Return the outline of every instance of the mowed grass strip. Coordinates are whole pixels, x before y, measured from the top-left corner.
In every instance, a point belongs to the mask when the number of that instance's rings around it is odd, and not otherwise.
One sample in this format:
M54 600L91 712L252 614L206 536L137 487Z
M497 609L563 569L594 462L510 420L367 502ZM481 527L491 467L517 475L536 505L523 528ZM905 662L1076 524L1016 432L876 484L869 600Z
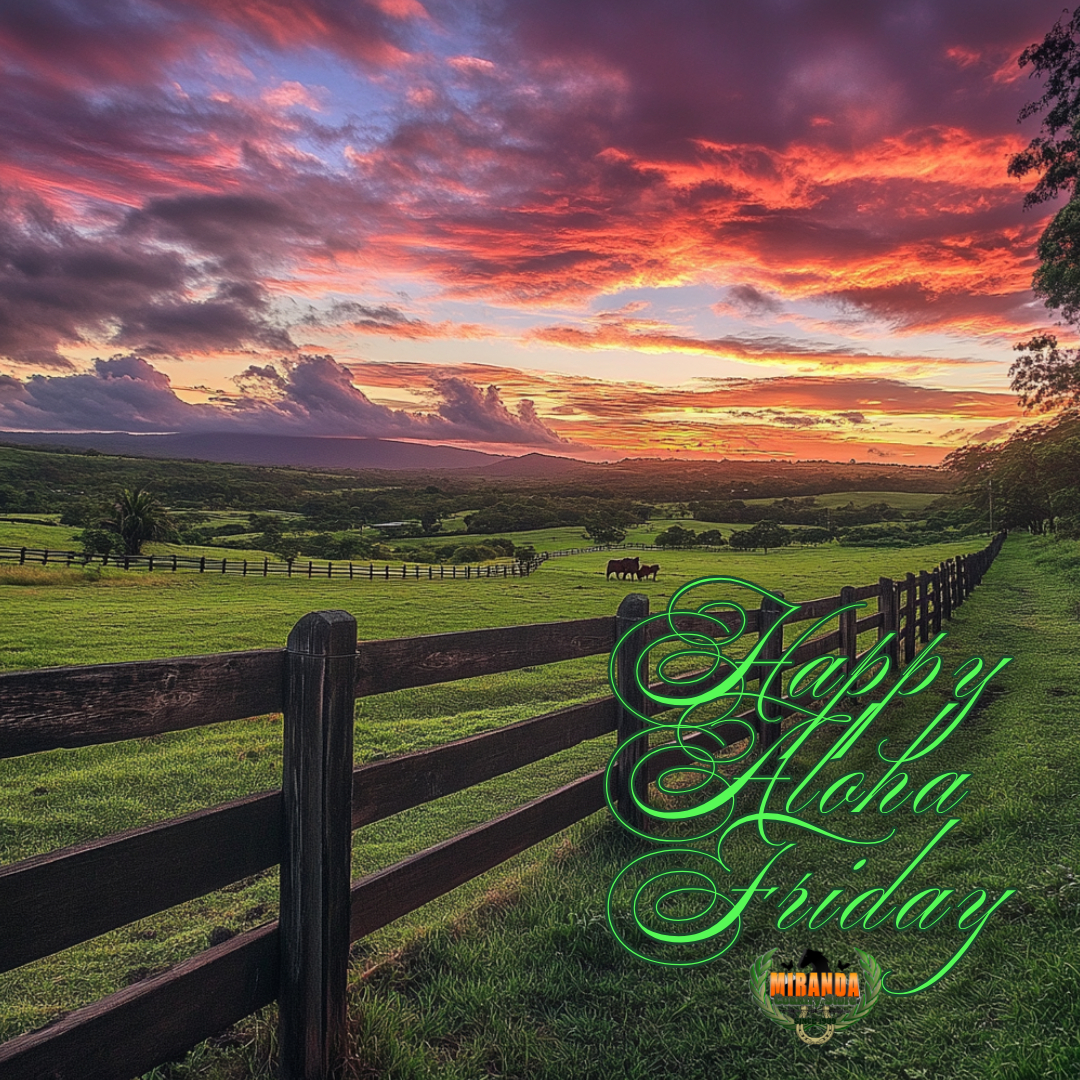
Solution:
M740 554L666 553L658 583L604 581L605 555L554 560L530 578L505 581L340 583L105 572L99 582L77 578L82 571L61 571L47 584L0 585L5 612L0 655L8 669L160 657L282 645L294 621L310 609L345 608L357 615L362 639L576 618L613 613L623 594L640 589L660 611L676 587L706 573L725 573L784 590L791 599L809 599L937 562L986 543L977 537L967 543L893 552L843 549ZM0 858L8 862L273 787L281 781L281 718L262 718L119 744L37 755L0 763ZM210 942L276 915L276 872L271 872L0 977L0 1034L7 1039L200 950ZM606 693L606 657L599 657L357 701L356 758L361 761L432 746ZM605 763L613 746L604 738L497 780L357 832L354 852L356 875L379 868L503 812ZM359 952L374 958L403 947L425 926L438 925L559 845L553 840L377 934Z

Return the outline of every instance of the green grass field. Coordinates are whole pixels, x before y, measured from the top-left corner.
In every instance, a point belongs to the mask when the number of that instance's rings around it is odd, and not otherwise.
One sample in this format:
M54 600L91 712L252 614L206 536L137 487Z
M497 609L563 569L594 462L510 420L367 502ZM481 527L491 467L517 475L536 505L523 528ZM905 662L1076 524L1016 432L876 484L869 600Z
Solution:
M853 491L849 492L836 492L814 496L817 506L835 508L853 503L856 508L881 503L906 511L921 510L940 497L940 493L905 492L889 491ZM749 505L768 505L775 501L773 498L744 500Z
M621 844L598 816L375 935L358 950L356 973L391 959L357 988L357 1009L364 1011L363 1053L389 1076L632 1076L647 1064L663 1075L646 1044L658 1042L691 1064L687 1076L707 1075L705 1060L723 1064L722 1075L781 1076L774 1068L813 1053L749 1011L745 961L735 976L726 961L675 980L620 952L596 917ZM758 553L657 553L663 568L658 583L605 582L606 553L549 561L532 578L504 581L307 582L107 571L95 582L81 571L35 570L19 585L0 576L0 668L13 669L280 646L295 620L311 609L344 608L356 614L363 639L610 614L628 590L645 591L658 611L679 584L705 574L723 572L782 590L796 602L925 567L986 543L974 537L966 543L893 551L836 548ZM276 786L280 778L280 717L261 718L125 743L38 755L0 763L0 860L7 862ZM1009 810L1000 821L989 803L982 819L965 806L965 824L982 822L987 848L959 854L954 874L980 874L1002 863L1032 797L1075 814L1075 767L1067 765L1068 738L1045 730L1045 683L1051 665L1066 666L1067 635L1076 618L1075 589L1033 562L1078 547L1013 540L981 591L960 611L952 631L959 654L1035 656L1034 637L1048 635L1047 668L1027 672L1010 692L1018 730L965 748L984 763L975 771L981 799L1001 791ZM0 977L0 1037L8 1038L204 948L213 929L242 930L274 916L277 877L270 873ZM360 762L441 743L606 692L605 656L371 698L357 702L356 750ZM606 738L366 829L355 835L354 874L376 869L513 807L605 762L613 747ZM893 999L824 1055L837 1076L901 1076L904 1032L928 1034L947 1050L966 1014L938 998L910 1014L909 999ZM198 1050L176 1075L245 1076L265 1054L264 1027L253 1020L234 1050ZM1059 1061L1066 1017L1043 996L1034 1022L1042 1034L1042 1063ZM1053 864L1048 847L1068 840L1048 825L1047 838L1014 853L1027 883ZM1004 645L1016 628L992 617L1003 591L1021 604L1018 630L1028 645ZM1047 965L1077 943L1046 931L1031 954ZM988 1039L1013 1017L996 989ZM961 983L965 1010L987 990L970 972ZM941 1072L942 1077L1055 1075L1007 1068L997 1072ZM821 877L847 873L823 851L813 855ZM995 748L1021 738L1023 769ZM889 1027L901 1004L908 1019ZM907 1058L911 1077L925 1066Z
M937 986L909 998L883 995L868 1018L820 1047L805 1046L767 1021L749 999L747 975L753 958L775 947L788 951L812 945L835 959L857 947L873 953L898 989L916 986L945 964L966 938L951 915L928 932L807 930L776 931L774 908L764 904L745 920L741 939L726 955L699 968L680 970L650 965L631 956L613 941L603 915L607 884L640 849L604 814L574 829L539 870L519 877L456 925L432 928L411 947L358 983L353 1009L359 1059L389 1077L572 1076L643 1078L668 1075L783 1080L793 1075L944 1080L1071 1078L1080 1066L1080 997L1072 990L1080 965L1080 884L1077 879L1076 810L1080 792L1080 733L1075 722L1077 590L1080 544L1057 547L1015 537L952 624L943 651L946 673L971 656L1016 658L999 685L934 757L911 768L916 783L949 769L973 773L970 796L953 812L962 822L897 895L904 899L925 888L986 889L994 901L1006 888L1018 891L987 924L971 950ZM799 834L797 856L785 870L781 891L809 870L819 884L807 886L814 904L833 886L854 891L891 883L943 822L915 818L904 808L894 814L836 815L819 823L857 838L873 838L895 825L899 835L885 849L871 849L866 877L853 874L851 848ZM887 717L878 733L905 745L949 696L932 689ZM732 843L729 856L736 880L745 881L763 862L756 836ZM873 779L884 771L871 744L857 747L820 782L859 769ZM796 758L799 776L818 758L818 751Z

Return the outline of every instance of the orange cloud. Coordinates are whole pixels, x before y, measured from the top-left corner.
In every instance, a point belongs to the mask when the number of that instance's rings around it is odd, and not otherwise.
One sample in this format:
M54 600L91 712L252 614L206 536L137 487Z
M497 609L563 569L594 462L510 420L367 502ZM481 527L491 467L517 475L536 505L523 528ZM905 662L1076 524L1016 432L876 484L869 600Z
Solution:
M642 454L677 452L714 458L742 454L791 458L876 459L932 464L964 442L995 437L1024 422L1015 398L1011 394L931 388L882 377L789 377L758 379L698 379L685 386L666 387L473 364L441 365L371 362L351 365L352 381L362 388L406 390L422 402L439 379L456 378L496 386L507 401L531 399L547 425L564 437L600 450Z
M800 343L778 335L732 337L705 339L652 328L655 324L620 320L604 322L592 329L569 326L554 326L534 329L526 335L526 339L578 350L625 349L661 355L672 352L714 356L745 362L778 365L817 366L836 373L862 371L874 367L901 370L911 374L972 364L970 360L915 356L893 356L854 351L848 346L829 346Z

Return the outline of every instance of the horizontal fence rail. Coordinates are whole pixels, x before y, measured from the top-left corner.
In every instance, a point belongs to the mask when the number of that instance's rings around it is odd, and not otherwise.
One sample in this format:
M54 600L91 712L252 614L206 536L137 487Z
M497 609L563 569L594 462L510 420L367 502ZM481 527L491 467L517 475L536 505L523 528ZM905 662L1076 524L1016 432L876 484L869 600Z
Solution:
M274 920L0 1047L0 1075L13 1080L125 1080L177 1056L272 1001L278 1002L283 1080L314 1080L330 1070L343 1051L346 953L350 944L604 807L604 770L585 776L469 831L350 884L348 847L338 840L336 856L291 856L288 836L316 838L334 822L348 832L617 731L621 742L630 729L626 712L609 695L440 746L354 767L331 816L296 793L327 789L320 770L341 759L336 750L314 755L305 749L323 724L332 749L335 731L351 733L353 698L611 652L617 634L648 614L647 597L631 595L616 616L359 643L341 649L356 623L343 611L304 616L285 649L0 674L0 757L89 744L283 711L287 738L298 751L286 762L283 788L0 867L0 971L11 969L278 865L292 897L282 909L287 929ZM858 663L857 635L875 630L905 665L976 587L1002 546L1001 534L985 549L895 581L885 579L802 604L791 624L824 618L845 604L877 599L877 611L860 618L855 610L793 652L795 663L837 651ZM304 908L309 893L322 891L332 907L328 931L308 932L321 916ZM777 616L767 605L748 614L747 633L766 634ZM644 783L686 760L675 748L654 760ZM744 726L729 721L714 733L727 743L746 737ZM766 746L779 735L779 724L761 725L748 713ZM692 616L676 618L680 630L701 627ZM767 643L779 658L782 639ZM617 776L629 775L622 759Z

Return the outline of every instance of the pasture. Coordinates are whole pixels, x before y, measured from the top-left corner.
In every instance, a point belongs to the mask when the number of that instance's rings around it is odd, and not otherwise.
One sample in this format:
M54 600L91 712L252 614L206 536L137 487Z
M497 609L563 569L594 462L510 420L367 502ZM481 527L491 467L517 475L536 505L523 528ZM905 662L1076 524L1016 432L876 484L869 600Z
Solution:
M597 915L620 845L601 815L392 926L357 947L357 1012L365 1015L361 1044L371 1063L393 1076L576 1075L596 1042L596 1076L637 1075L665 1043L705 1076L706 1061L723 1062L725 1075L779 1076L761 1054L785 1061L810 1051L780 1043L745 1002L745 968L723 963L675 978L619 955ZM741 576L801 601L925 566L984 545L977 536L964 543L894 551L833 548L752 553L658 552L649 557L662 566L658 582L605 582L606 552L549 561L532 577L507 581L381 582L258 581L185 575L43 570L21 584L0 584L0 665L7 670L278 646L305 611L343 607L357 615L361 637L376 638L610 614L627 591L642 591L658 611L680 583L712 572ZM982 846L957 855L956 873L973 873L987 857L1004 884L1017 867L1040 887L1047 874L1057 892L1033 892L1036 913L1076 902L1048 852L1070 841L1053 826L1030 838L1025 806L1065 809L1076 790L1076 737L1059 724L1041 727L1047 678L1061 682L1075 589L1025 556L1060 556L1066 550L1015 537L952 628L957 656L1025 655L1004 708L995 700L960 756L980 782L964 817ZM0 859L5 862L279 785L281 757L280 717L260 717L247 722L0 762ZM266 874L0 977L0 1034L7 1038L204 948L210 937L252 927L274 914L277 880ZM366 761L459 738L606 692L605 658L592 659L364 699L357 706L356 760ZM354 841L354 875L376 869L523 802L605 762L613 746L605 739L358 832ZM909 1027L888 1020L899 1011L947 1052L959 1026L957 1011L898 998L828 1052L837 1076L901 1075L899 1044ZM976 978L973 964L960 984L965 1007L989 1005L991 1021L977 1051L1034 1005L1004 1003L997 978ZM184 1075L247 1075L266 1046L245 1036L233 1050L196 1051ZM1045 958L1078 945L1047 928L1033 948ZM1049 1028L1038 1060L1051 1064L1062 1056L1060 1040ZM1040 999L1042 1011L1023 1022L1061 1024L1063 1015ZM815 858L823 876L847 873L823 850ZM1003 602L1016 608L1017 626L991 616ZM899 940L911 961L919 943ZM1047 1075L1005 1068L999 1076ZM718 993L723 976L739 989ZM949 1076L989 1075L956 1068Z
M906 512L921 511L931 503L941 497L940 493L883 491L840 491L814 496L817 506L833 508L846 506L850 503L859 508L875 504L884 503ZM744 500L747 505L769 505L776 500L770 498Z

